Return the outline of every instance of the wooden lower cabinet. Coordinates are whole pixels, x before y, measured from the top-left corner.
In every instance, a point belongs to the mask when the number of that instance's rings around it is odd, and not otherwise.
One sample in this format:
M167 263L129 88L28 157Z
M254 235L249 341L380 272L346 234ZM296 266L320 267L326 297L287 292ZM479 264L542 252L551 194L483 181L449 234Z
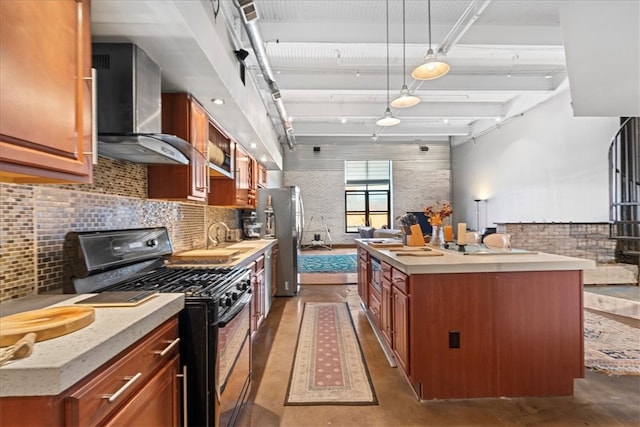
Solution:
M358 293L361 299L366 306L368 306L369 296L368 298L369 279L369 253L362 248L358 248L357 251L358 256L357 261L358 274L357 279Z
M66 391L56 396L4 397L0 399L0 425L13 426L90 426L105 425L120 426L149 425L176 426L180 425L180 410L178 376L180 370L178 348L178 318L172 318L94 372Z
M407 375L410 374L409 355L409 297L392 285L390 298L391 302L392 334L392 344L391 346L398 364Z
M115 427L126 426L180 426L180 404L178 392L180 388L178 377L180 370L180 361L177 354L170 362L164 365L127 403L123 408L102 425Z
M374 323L379 330L381 329L381 302L380 300L381 296L374 290L370 288L369 297L369 304L368 309Z
M410 381L421 399L573 395L573 380L584 376L582 324L582 279L580 271L532 271L528 272L437 274L411 276L410 314L409 318L410 336Z
M380 332L393 352L397 363L404 372L409 375L409 297L406 293L408 288L408 276L385 263L382 263L381 306Z

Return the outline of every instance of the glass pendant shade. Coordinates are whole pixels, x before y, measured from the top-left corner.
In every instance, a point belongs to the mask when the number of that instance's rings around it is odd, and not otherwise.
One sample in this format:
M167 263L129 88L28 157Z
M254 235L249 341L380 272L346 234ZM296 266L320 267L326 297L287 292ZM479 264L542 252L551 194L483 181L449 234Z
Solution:
M444 76L449 72L450 68L449 64L442 59L442 53L439 58L433 51L432 49L429 49L424 63L413 70L411 76L417 80L432 80Z
M391 101L391 105L395 108L405 108L413 106L420 102L419 98L410 94L405 83L402 88L398 97Z
M385 127L392 126L396 125L400 123L400 119L397 118L392 115L390 108L387 108L383 117L376 122L377 125Z

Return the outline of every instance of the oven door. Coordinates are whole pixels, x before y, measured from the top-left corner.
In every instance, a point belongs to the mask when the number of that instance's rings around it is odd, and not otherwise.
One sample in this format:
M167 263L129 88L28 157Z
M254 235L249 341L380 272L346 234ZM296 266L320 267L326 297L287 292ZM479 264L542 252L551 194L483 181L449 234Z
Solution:
M222 427L233 426L248 395L251 378L251 347L250 330L251 308L251 294L247 293L233 305L233 310L218 321L218 343L216 367L216 390L218 402L217 420L216 425Z

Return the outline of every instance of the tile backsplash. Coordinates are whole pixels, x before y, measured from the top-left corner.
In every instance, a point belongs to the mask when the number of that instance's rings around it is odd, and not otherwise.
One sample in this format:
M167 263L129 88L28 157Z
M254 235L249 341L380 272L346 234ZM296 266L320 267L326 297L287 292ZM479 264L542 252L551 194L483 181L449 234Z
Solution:
M213 207L204 204L146 199L146 166L126 164L101 158L94 170L94 183L89 185L25 185L0 183L0 209L2 228L0 239L0 301L61 289L63 260L62 249L65 234L70 231L102 230L164 226L168 229L175 252L205 245L206 225L216 221L223 221L231 228L241 228L240 211Z

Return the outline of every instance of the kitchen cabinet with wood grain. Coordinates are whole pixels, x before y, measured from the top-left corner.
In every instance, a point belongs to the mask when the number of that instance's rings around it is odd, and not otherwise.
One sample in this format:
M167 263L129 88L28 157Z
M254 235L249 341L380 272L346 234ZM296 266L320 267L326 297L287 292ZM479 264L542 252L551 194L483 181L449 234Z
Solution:
M234 153L234 165L235 163L233 178L210 175L210 194L208 200L209 205L224 207L255 209L256 205L257 188L256 188L254 160L249 154L241 145L236 143L233 149Z
M0 115L0 180L7 182L48 183L90 183L92 179L93 136L92 127L92 68L89 0L46 0L0 1L0 4Z
M207 150L209 138L209 118L207 112L198 101L188 94L184 93L162 93L162 132L175 135L187 141L195 148L196 152L190 156L190 161L188 165L173 165L165 164L148 166L148 197L177 200L206 201L208 192L208 169Z
M10 426L123 426L146 425L179 426L181 417L180 392L180 371L178 327L178 319L174 316L61 394L54 396L21 396L0 398L0 424Z

